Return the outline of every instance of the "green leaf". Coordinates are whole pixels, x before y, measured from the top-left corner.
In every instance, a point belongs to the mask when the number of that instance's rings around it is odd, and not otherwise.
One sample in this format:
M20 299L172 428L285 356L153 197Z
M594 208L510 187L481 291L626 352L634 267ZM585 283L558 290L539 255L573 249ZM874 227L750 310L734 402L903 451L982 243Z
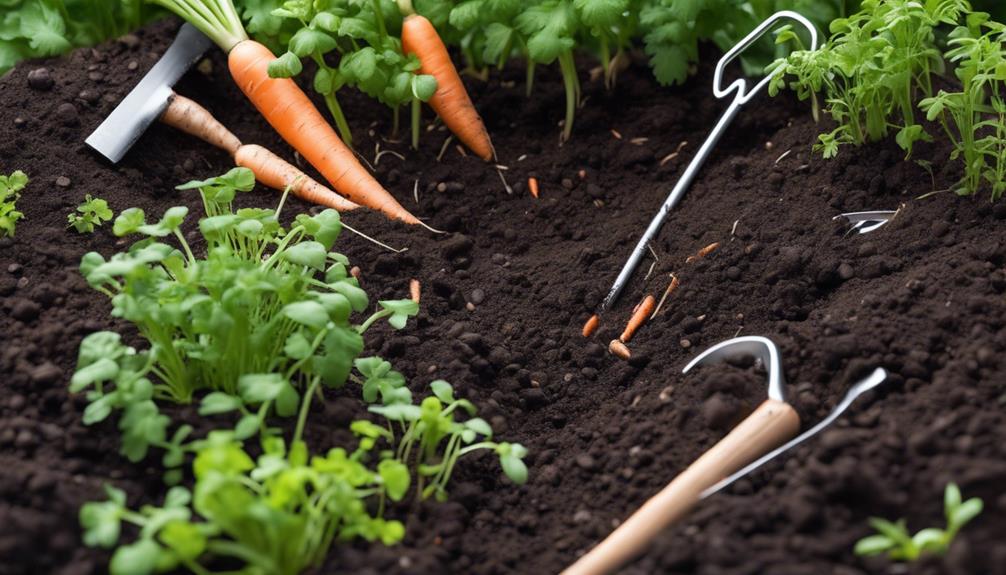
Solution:
M949 523L955 530L959 529L976 517L983 511L983 501L978 498L971 498L963 503L952 512Z
M38 55L56 55L68 50L72 47L66 36L66 25L58 10L49 3L40 1L26 3L20 12L20 30L22 37L27 38L30 46Z
M347 55L340 61L340 69L351 81L360 82L365 82L375 75L377 68L377 58L375 50L369 46L356 52Z
M300 58L295 54L291 52L287 52L268 64L268 75L272 78L290 78L300 74L303 68Z
M449 383L444 380L435 380L430 385L433 392L436 397L445 404L454 403L453 388Z
M288 383L281 374L275 373L260 373L258 374L245 374L240 377L238 383L238 389L242 400L249 404L256 405L275 400L280 394Z
M144 210L135 207L124 210L115 220L113 227L113 234L120 237L136 232L140 226L146 225Z
M312 352L312 346L310 341L301 332L295 332L288 337L284 347L284 353L292 359L299 360L304 359L310 356Z
M242 417L238 422L234 429L235 438L241 440L247 439L255 435L259 431L260 422L257 416L253 414L249 414Z
M162 549L157 543L149 539L144 539L132 544L120 547L113 556L109 565L111 575L145 575L154 573L161 558Z
M407 492L411 482L411 478L408 467L400 461L393 459L387 459L382 461L378 465L378 472L384 484L387 494L392 501L401 501Z
M301 265L322 271L325 269L327 250L320 242L310 241L305 241L285 249L281 258L296 265Z
M378 302L382 309L393 312L388 321L395 329L402 329L406 325L408 317L413 317L418 314L419 308L419 303L408 299L402 300L384 300Z
M896 546L895 542L889 538L883 535L871 535L860 540L855 544L854 553L858 556L871 556L883 553L891 549Z
M329 323L329 318L325 309L320 303L313 301L302 301L289 304L282 308L282 313L290 319L298 323L319 329L324 327Z
M198 413L203 416L214 415L238 410L243 404L240 398L230 395L226 393L217 391L206 395L201 402Z
M424 74L420 75L414 75L411 80L411 90L412 96L416 99L424 102L429 101L436 91L437 87L437 81L433 76Z
M943 530L934 528L927 528L919 531L911 538L914 545L919 551L934 552L939 553L944 549L945 543L945 534Z
M299 57L305 57L314 54L323 55L335 49L337 45L335 39L325 32L306 27L298 30L295 35L291 38L289 46L291 52Z
M197 526L187 522L179 521L173 521L166 524L159 534L160 541L184 561L194 561L205 551L207 542L206 537Z
M111 500L102 502L88 502L81 507L79 514L79 522L84 530L83 539L86 546L93 547L111 548L117 543L121 530L121 517L125 495L122 491L116 490L121 495L123 503ZM106 490L114 489L106 485Z

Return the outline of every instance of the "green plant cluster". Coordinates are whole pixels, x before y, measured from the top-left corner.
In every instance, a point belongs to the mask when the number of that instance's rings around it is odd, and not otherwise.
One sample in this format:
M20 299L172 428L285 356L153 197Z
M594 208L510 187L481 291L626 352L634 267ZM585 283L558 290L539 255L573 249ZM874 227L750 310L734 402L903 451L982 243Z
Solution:
M104 222L110 221L115 213L109 208L106 200L99 198L94 198L90 194L86 194L84 202L77 207L74 212L68 214L68 227L72 227L79 233L91 233Z
M976 497L963 502L961 493L957 485L951 482L944 490L944 513L947 523L946 529L932 528L922 529L913 536L909 532L903 519L895 523L881 518L870 518L870 525L878 532L857 542L854 550L857 555L868 556L886 554L892 559L900 561L915 561L924 554L944 555L961 529L983 511L983 501Z
M16 223L23 218L23 213L16 210L16 202L20 197L20 193L28 183L29 179L23 171L17 170L8 175L0 175L0 236L14 237Z
M248 572L293 574L320 562L333 541L360 538L392 544L404 535L401 523L383 518L387 501L402 501L411 489L417 498L446 498L449 479L460 457L480 450L496 454L506 475L517 484L527 480L523 445L493 441L491 426L443 380L431 383L431 395L416 403L404 377L379 357L362 357L364 332L381 319L400 330L419 309L413 300L378 301L377 309L358 324L352 316L370 308L368 297L348 271L348 258L331 250L342 228L338 212L328 209L314 216L298 215L288 230L278 221L284 198L276 210L232 207L237 193L254 188L254 174L242 167L223 175L179 187L200 190L205 213L197 224L207 255L199 257L181 230L188 215L186 207L172 207L154 223L138 208L122 211L112 229L117 236L137 235L143 238L108 259L92 251L83 257L80 269L89 284L111 298L113 315L131 323L149 347L141 351L124 344L118 332L93 332L82 341L70 391L87 394L84 424L92 425L117 414L124 456L139 462L153 449L160 451L165 483L175 486L162 506L130 511L121 493L110 489L108 501L88 504L80 511L87 544L113 547L119 543L122 521L141 527L138 540L115 550L111 573L151 573L182 567L207 574L209 565L223 557L245 562ZM350 452L343 445L314 456L303 438L312 402L325 390L343 387L354 382L371 417L350 424L358 446ZM175 427L161 409L165 403L198 404L198 415L220 421L206 438L194 438L191 425ZM190 459L194 489L181 489ZM291 431L275 422L296 418Z
M430 19L444 40L465 56L468 72L484 77L489 65L501 67L515 56L527 62L527 95L531 95L538 66L558 65L567 92L563 139L570 137L576 110L581 104L580 72L574 55L589 54L601 64L606 85L614 85L619 69L626 64L628 51L642 46L660 84L684 83L698 59L700 42L712 42L725 50L778 9L800 10L822 26L847 12L850 2L839 0L415 0L415 10ZM417 134L418 103L427 100L437 87L434 78L414 74L418 66L414 58L403 57L397 34L401 27L401 13L390 0L355 1L351 0L246 0L237 2L250 32L262 40L288 48L270 69L271 75L286 77L301 73L301 58L310 58L319 66L314 79L315 90L323 94L344 138L350 131L334 95L343 85L353 85L392 107L396 114L401 105L413 103L413 137ZM745 61L748 72L760 73L764 65L785 51L768 45L748 53Z
M253 33L280 29L288 22L297 29L286 42L286 52L270 65L269 74L273 77L294 77L302 72L301 59L308 58L317 65L313 80L314 89L323 96L344 141L352 145L351 131L335 94L344 86L352 86L392 108L395 120L394 132L398 130L399 111L402 106L411 105L413 146L418 145L420 103L428 101L438 86L433 76L417 73L420 61L413 55L404 56L398 34L402 22L395 5L379 1L361 2L350 0L321 0L312 2L289 0L270 12L266 20L259 19L246 7L244 13L251 16L248 28Z
M819 112L818 94L824 94L824 107L838 126L834 130L821 134L815 148L826 157L835 157L843 144L856 146L888 137L893 131L897 144L910 156L915 143L934 139L921 118L938 123L955 148L949 160L962 162L965 174L955 191L966 196L977 192L987 185L996 200L1006 191L1006 99L1006 52L1003 47L1006 29L983 12L974 12L968 0L863 0L861 12L831 23L832 38L818 51L797 51L769 66L773 77L769 89L773 95L788 86L802 99L812 99L815 119ZM940 79L959 85L959 90L935 89ZM957 82L947 79L951 68Z
M149 21L161 12L141 0L113 0L102 2L91 0L0 0L0 76L21 59L58 55L76 47L90 45L128 33Z

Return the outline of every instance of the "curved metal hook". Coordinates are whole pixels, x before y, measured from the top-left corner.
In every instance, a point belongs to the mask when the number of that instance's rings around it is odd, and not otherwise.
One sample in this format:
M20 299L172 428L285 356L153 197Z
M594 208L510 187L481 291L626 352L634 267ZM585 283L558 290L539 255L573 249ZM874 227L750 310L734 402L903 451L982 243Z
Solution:
M740 104L745 104L771 80L771 75L766 76L756 84L750 91L746 91L747 83L745 79L740 78L731 83L726 89L722 89L722 78L725 67L735 59L744 50L762 37L766 31L779 21L787 18L796 21L807 29L811 37L810 50L817 50L818 36L816 27L803 16L795 12L786 10L777 12L768 18L746 36L725 54L718 62L715 70L713 86L713 92L716 98L722 98L736 90L735 101Z
M709 348L690 361L682 371L686 373L695 366L702 364L718 363L730 358L741 356L753 356L761 361L768 373L768 398L784 402L784 389L785 381L778 349L774 342L766 337L758 336L744 336L724 341Z

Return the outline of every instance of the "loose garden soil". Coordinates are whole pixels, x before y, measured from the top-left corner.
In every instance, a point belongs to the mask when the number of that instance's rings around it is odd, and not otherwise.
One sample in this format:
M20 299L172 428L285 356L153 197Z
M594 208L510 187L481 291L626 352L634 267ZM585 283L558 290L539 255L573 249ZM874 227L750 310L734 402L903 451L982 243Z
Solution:
M391 113L357 93L343 97L362 155L373 163L379 178L405 206L447 235L391 223L372 213L347 214L345 221L407 252L395 256L346 233L337 246L362 268L362 284L375 299L404 298L410 277L423 281L422 313L400 333L383 328L368 336L368 350L388 358L421 391L435 378L445 378L475 402L501 438L529 446L530 482L520 489L506 482L491 456L469 460L456 474L450 502L396 509L408 523L405 543L391 548L360 543L337 547L318 573L541 574L558 573L710 446L765 397L764 375L743 364L679 374L686 361L708 345L741 333L770 336L781 346L789 396L807 424L822 418L856 378L881 365L892 373L886 386L864 398L833 428L700 505L683 524L669 530L625 573L777 574L940 573L1006 573L1006 422L1001 412L1006 401L1006 307L1006 204L944 193L915 199L958 178L937 163L932 176L891 144L844 150L830 162L810 152L817 131L807 106L785 97L756 99L741 114L652 247L656 258L645 261L621 301L589 341L579 333L649 220L725 105L712 99L707 66L683 88L661 88L637 61L610 92L584 76L585 106L579 112L572 142L557 145L563 98L558 72L540 70L532 99L525 99L520 67L492 73L489 82L466 79L490 130L514 193L508 196L494 170L450 146L436 159L446 135L441 129L425 133L420 152L388 139ZM85 251L110 254L126 245L105 227L88 236L66 229L66 216L88 193L105 198L116 211L138 205L151 215L181 203L200 212L197 194L173 190L176 184L221 173L231 167L225 154L162 125L154 125L121 164L112 167L82 142L163 52L178 24L169 20L131 36L58 59L23 63L0 80L0 173L22 168L33 178L18 206L26 213L14 239L0 240L0 573L104 573L108 554L82 546L75 513L108 483L127 489L132 504L158 502L162 489L156 458L135 466L120 456L114 422L88 429L80 423L84 400L66 392L81 337L99 329L118 329L140 344L128 326L109 317L109 301L86 285L75 268ZM852 555L854 541L868 534L868 516L905 517L913 530L942 524L942 489L949 480L985 501L986 511L957 538L948 556L905 567ZM202 102L242 139L294 156L238 92L219 53L179 82L178 92ZM364 412L352 389L315 404L309 440L316 450L347 440L341 428ZM641 296L663 293L671 271L682 281L660 315L636 335L628 363L605 352ZM899 208L898 218L874 234L856 237L831 218L842 211ZM261 189L242 198L245 205L274 205L278 194ZM696 264L684 258L714 241L722 247ZM913 160L945 158L948 150L922 146ZM537 176L542 196L534 200L523 182ZM179 420L197 420L186 407L170 411ZM377 145L404 155L374 158ZM286 216L310 207L292 199Z

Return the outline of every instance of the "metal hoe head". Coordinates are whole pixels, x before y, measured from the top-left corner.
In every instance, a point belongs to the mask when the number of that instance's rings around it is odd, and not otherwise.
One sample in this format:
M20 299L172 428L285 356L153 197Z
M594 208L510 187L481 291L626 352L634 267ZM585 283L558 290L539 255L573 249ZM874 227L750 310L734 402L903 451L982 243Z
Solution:
M598 312L603 312L615 302L643 257L651 240L656 236L667 216L683 196L724 132L743 105L749 101L771 81L771 76L766 76L748 89L747 79L739 78L723 88L723 75L726 67L747 48L758 40L780 21L787 19L795 21L806 29L810 36L810 50L817 49L818 40L816 28L806 18L793 11L781 11L772 15L739 42L720 59L716 67L713 84L713 93L716 98L723 98L733 93L733 99L676 184L637 244L599 308Z
M833 220L845 219L853 224L848 233L853 233L864 234L872 232L886 225L898 212L898 210L878 210L874 211L853 212L844 213L834 217Z
M785 378L782 370L779 350L773 341L765 337L759 336L745 336L724 341L709 348L690 361L683 370L685 374L697 365L719 363L732 358L752 356L759 360L767 371L768 381L768 398L780 401L785 401L784 394Z
M164 112L173 93L172 87L212 44L209 38L186 22L180 29L174 41L161 58L92 134L86 139L86 143L114 163L119 161L152 123Z

